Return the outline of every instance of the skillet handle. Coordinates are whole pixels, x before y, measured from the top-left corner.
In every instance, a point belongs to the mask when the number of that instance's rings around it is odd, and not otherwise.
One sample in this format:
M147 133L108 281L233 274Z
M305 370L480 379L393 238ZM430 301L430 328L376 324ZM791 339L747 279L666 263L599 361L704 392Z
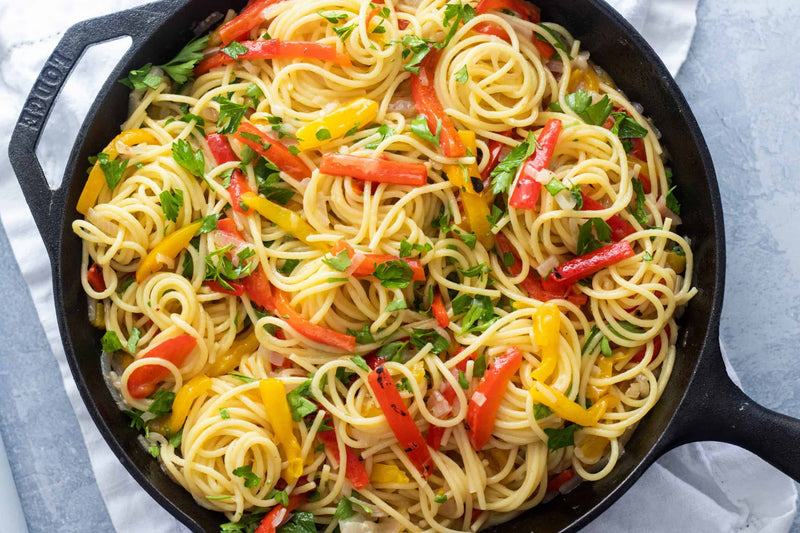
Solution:
M697 441L718 441L737 445L754 453L800 483L800 420L765 408L752 400L731 380L725 369L719 345L715 343L712 351L704 358L707 362L698 371L676 419L679 425L675 432L670 447Z
M44 65L27 98L13 132L9 146L9 158L49 254L54 257L61 235L61 227L66 204L66 187L50 188L35 152L40 137L56 98L87 46L124 36L130 36L133 40L133 50L159 27L159 22L168 14L177 10L174 2L159 2L77 23L68 29Z

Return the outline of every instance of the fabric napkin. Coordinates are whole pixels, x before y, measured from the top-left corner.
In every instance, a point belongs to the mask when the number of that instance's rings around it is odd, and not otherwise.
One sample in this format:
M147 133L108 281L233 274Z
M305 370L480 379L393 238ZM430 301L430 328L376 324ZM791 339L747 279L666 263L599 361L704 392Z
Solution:
M47 255L8 161L5 147L22 104L39 70L67 27L77 21L145 3L139 0L71 0L68 9L54 0L30 0L23 2L0 1L0 102L0 147L0 217L30 291L45 332L60 367L67 395L77 416L99 488L117 532L175 533L188 531L146 494L122 467L99 434L82 403L67 365L57 325ZM685 446L670 453L653 466L627 494L584 531L610 532L644 530L653 532L686 531L723 532L739 531L777 533L789 531L795 513L797 493L791 480L751 454L729 445L709 443ZM90 49L67 84L36 151L52 185L59 183L76 133L94 96L128 43L117 41ZM611 4L636 26L659 54L674 75L686 57L694 33L697 0L611 0Z

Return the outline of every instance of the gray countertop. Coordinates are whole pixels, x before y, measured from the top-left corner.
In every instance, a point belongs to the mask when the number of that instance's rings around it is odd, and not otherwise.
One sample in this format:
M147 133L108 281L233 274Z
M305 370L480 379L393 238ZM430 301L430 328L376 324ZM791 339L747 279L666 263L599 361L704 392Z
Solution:
M749 0L700 0L696 35L687 61L677 79L699 121L713 155L722 192L727 231L727 283L722 321L722 338L746 392L763 405L800 418L800 365L795 364L800 334L800 240L792 218L800 201L800 182L793 173L800 159L800 148L795 135L796 107L800 99L797 78L800 68L800 55L793 53L800 13L800 4L795 0L756 2ZM7 312L0 324L0 431L31 532L113 531L112 526L94 479L77 421L64 392L61 378L4 231L0 229L0 289ZM793 531L800 531L800 519L796 519Z

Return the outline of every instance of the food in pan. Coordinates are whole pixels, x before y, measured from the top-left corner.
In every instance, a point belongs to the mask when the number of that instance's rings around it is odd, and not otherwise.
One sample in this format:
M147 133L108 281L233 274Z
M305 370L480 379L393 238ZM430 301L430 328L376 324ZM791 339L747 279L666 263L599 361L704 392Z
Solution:
M161 66L145 65L121 81L131 88L131 112L119 135L93 160L72 229L83 241L82 285L91 300L91 321L100 328L108 380L156 461L203 506L228 515L222 531L368 531L473 530L499 523L587 480L599 480L613 469L633 428L658 401L676 361L677 315L693 296L691 245L677 233L680 210L658 132L562 26L541 22L537 7L517 0L392 2L255 0Z

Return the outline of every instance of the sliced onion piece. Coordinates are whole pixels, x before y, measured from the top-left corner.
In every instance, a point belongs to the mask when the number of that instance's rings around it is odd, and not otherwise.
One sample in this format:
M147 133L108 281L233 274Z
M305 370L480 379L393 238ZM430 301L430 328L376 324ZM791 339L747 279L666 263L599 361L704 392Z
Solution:
M536 269L537 273L543 278L547 276L552 270L559 266L560 263L557 257L553 256L549 256L549 257L539 265Z

